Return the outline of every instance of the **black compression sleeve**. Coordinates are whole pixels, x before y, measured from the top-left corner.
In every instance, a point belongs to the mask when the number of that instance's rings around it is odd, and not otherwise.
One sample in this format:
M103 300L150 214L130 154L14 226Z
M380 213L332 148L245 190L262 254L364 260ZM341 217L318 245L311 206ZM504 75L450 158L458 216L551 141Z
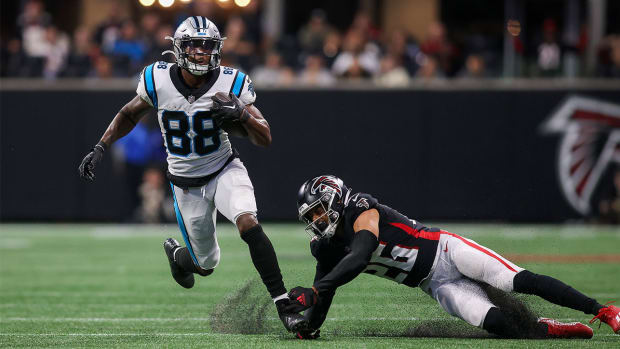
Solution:
M248 245L253 263L272 298L274 298L286 293L275 251L269 239L265 234L260 225L257 225L241 233L241 237Z
M309 327L313 330L318 330L321 326L325 320L335 293L334 291L320 294L318 299L318 303L304 312L304 318L309 322ZM328 270L323 269L322 264L319 262L316 267L316 271L315 275L314 282L317 282L321 279L327 274Z
M536 274L526 270L516 273L513 281L514 291L527 294L533 294L555 304L581 311L587 314L597 315L599 311L603 306L594 299L588 297L563 282L549 276Z
M346 256L334 267L332 271L320 280L314 283L314 287L318 292L319 296L324 293L333 292L338 287L349 282L359 275L364 269L368 263L373 252L378 247L378 239L373 233L367 230L361 230L356 233L351 244L351 252Z

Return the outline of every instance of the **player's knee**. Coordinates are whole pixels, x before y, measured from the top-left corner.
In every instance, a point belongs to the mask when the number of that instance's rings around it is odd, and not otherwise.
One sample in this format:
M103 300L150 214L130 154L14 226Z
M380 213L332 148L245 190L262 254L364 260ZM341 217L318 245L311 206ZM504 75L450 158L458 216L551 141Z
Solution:
M514 289L514 284L515 276L519 274L511 271L506 271L500 273L494 277L494 282L492 286L505 292L512 292Z
M523 270L515 275L513 281L513 288L515 292L523 293L528 294L534 294L538 286L540 279L540 275L531 272L527 270Z
M249 231L253 228L257 226L258 226L258 221L255 216L255 215L250 213L246 213L241 215L237 218L236 223L239 233L242 234L245 232Z

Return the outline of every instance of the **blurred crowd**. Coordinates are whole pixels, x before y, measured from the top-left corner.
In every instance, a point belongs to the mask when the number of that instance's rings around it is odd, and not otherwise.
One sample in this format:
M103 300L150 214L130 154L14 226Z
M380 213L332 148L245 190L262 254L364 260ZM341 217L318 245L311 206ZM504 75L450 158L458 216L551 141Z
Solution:
M113 5L106 18L93 29L79 27L69 34L60 31L40 0L32 0L27 2L17 20L17 36L2 42L0 75L6 77L43 77L49 79L71 77L91 77L102 78L135 76L146 65L159 60L172 61L173 57L160 55L172 45L164 36L173 34L174 28L188 15L202 15L213 19L227 38L223 48L222 64L238 67L250 73L257 86L299 84L315 86L328 86L342 80L360 80L371 81L382 86L406 86L412 79L501 77L502 45L482 35L474 35L457 45L441 22L431 23L424 38L415 38L404 30L385 32L373 22L371 16L364 12L357 13L348 29L338 31L328 22L326 13L319 9L312 11L307 21L296 34L285 33L278 38L272 38L263 33L260 21L258 1L253 1L241 14L222 18L212 18L212 2L193 2L191 7L180 13L173 23L164 22L158 13L146 11L138 14L139 20L131 19ZM563 58L569 53L583 61L587 39L586 35L581 35L578 43L570 45L561 42L556 23L550 19L541 24L539 39L525 48L518 39L514 40L516 53L523 57L526 66L519 74L523 76L540 77L562 76ZM620 77L620 35L607 35L599 50L596 77Z

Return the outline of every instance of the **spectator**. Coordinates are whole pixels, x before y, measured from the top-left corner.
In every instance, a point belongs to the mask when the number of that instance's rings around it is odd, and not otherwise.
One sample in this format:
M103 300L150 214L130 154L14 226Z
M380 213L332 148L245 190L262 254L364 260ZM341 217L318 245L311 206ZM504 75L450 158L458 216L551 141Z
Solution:
M336 82L330 71L323 66L323 60L321 56L317 54L313 54L306 57L305 68L301 72L298 79L299 83L304 85L315 86L319 86L323 87L332 85Z
M121 28L123 23L123 19L119 5L116 1L111 1L109 4L109 11L106 20L100 24L95 31L94 40L102 49L106 53L110 53L114 50L114 45L120 35Z
M116 142L112 148L114 156L121 167L117 169L122 171L126 184L127 192L130 193L129 200L132 212L128 213L128 217L135 215L135 211L140 205L140 185L143 179L144 173L147 168L154 160L159 161L163 150L163 146L161 142L161 132L152 124L154 119L145 119L145 121L139 122L136 126L128 135ZM158 143L153 143L155 139Z
M557 28L554 20L550 19L546 19L543 24L543 42L537 47L537 70L539 75L546 77L558 76L560 74L561 62L561 53L560 46L556 38Z
M114 62L115 68L119 69L118 73L123 76L130 76L136 73L142 69L146 52L145 44L138 38L136 25L132 21L128 20L123 23L121 30L121 36L114 44L113 53L115 57Z
M45 53L45 61L43 73L45 78L55 78L64 67L69 50L70 41L66 34L59 32L55 26L47 26L45 33L45 39L44 43Z
M266 38L261 24L260 1L258 0L252 0L244 9L240 16L241 20L244 22L245 32L245 39L253 44L256 48L256 53L263 53L267 47L270 47L270 40Z
M380 86L387 87L403 87L409 85L410 77L407 70L400 64L398 59L393 56L389 54L381 58L381 70L379 75L375 79L375 83Z
M331 31L326 37L323 43L322 52L324 58L327 66L331 66L340 52L341 48L342 40L341 34L336 31Z
M160 16L153 12L146 12L142 17L140 21L140 40L145 46L146 51L149 52L155 47L157 40L157 35L159 30L160 24Z
M420 69L416 73L415 77L423 80L426 80L445 77L443 73L439 68L439 64L437 58L433 56L425 55L421 60L421 65Z
M596 222L604 224L620 224L620 169L615 169L613 177L613 184L612 189L605 193L603 198L599 202L599 214L596 218Z
M419 67L416 61L416 57L421 53L419 46L409 36L404 30L394 30L389 37L386 47L386 53L390 55L395 59L400 61L402 65L408 72L410 76L414 75Z
M613 78L620 78L620 35L610 35L604 39L601 45L599 56L601 57L601 61L599 63L599 75L604 77Z
M374 25L370 16L368 12L364 11L358 11L355 16L352 24L350 30L354 30L359 32L363 37L366 42L376 42L381 35L381 30Z
M90 33L86 27L79 27L74 33L72 46L67 61L67 65L63 76L72 77L86 77L93 68L92 61L99 53L97 48L93 44L91 40Z
M476 54L470 54L466 59L465 65L463 69L459 72L458 77L463 78L483 78L487 77L484 59L482 55Z
M343 52L338 55L332 66L332 70L335 75L339 77L350 78L367 78L372 76L379 71L379 53L375 45L370 44L366 45L363 35L358 30L350 30L345 37L343 45Z
M327 37L333 30L327 22L325 12L319 8L312 11L309 21L300 30L298 34L298 38L301 48L306 52L316 52L321 50Z
M242 68L247 71L252 69L256 63L255 46L251 41L246 38L246 29L245 24L240 17L231 17L226 26L225 36L227 37L222 49L222 54L227 56L227 60L230 61L233 66Z
M437 66L434 70L441 70L441 75L445 74L450 75L453 70L453 61L456 54L456 49L452 43L448 40L445 28L443 24L439 22L432 22L429 26L425 40L422 43L420 47L421 51L427 56L433 56ZM427 73L423 73L420 75L424 75Z
M173 36L174 32L174 28L167 24L160 26L157 31L155 35L155 40L153 41L153 45L147 55L147 64L157 61L169 61L173 58L171 54L166 55L162 55L163 52L167 50L171 50L172 46L172 41L165 39L166 36Z
M150 167L145 170L142 178L142 182L138 189L140 204L136 211L136 220L140 222L152 224L164 221L164 204L166 196L166 190L164 185L165 181L162 171L156 168Z
M32 75L29 69L31 67L23 62L27 62L27 58L25 54L22 49L21 42L20 40L15 38L8 41L6 49L5 57L3 57L2 64L4 68L4 74L9 77L23 77L32 76Z
M104 79L113 77L113 68L111 59L106 56L102 55L95 58L95 69L93 73L93 77L100 78Z
M51 16L44 11L43 2L36 0L26 2L23 13L19 17L17 22L21 30L22 43L21 43L26 59L24 62L25 68L21 72L29 75L26 76L42 76L46 57L48 51L48 47L46 37L46 27L50 25L51 21Z
M616 35L610 38L610 46L611 48L610 53L611 63L607 77L616 78L620 78L620 36ZM620 183L618 186L620 187Z
M265 61L265 65L259 66L254 69L251 74L254 83L261 86L272 86L286 84L290 83L288 76L287 68L282 63L282 57L276 51L272 51L267 54Z

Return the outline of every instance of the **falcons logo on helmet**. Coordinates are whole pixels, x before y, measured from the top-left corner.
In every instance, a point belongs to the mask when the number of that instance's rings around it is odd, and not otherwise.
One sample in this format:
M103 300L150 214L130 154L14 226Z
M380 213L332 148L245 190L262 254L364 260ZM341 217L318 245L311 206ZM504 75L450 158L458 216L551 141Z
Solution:
M316 178L312 185L311 190L311 194L316 194L317 190L320 192L324 192L327 188L331 188L336 191L337 195L342 195L342 191L340 187L334 178L329 176L323 176Z
M559 145L558 158L558 173L563 193L571 205L579 212L584 215L588 214L591 209L590 203L592 195L605 171L612 164L620 164L620 105L614 104L580 96L571 96L564 101L542 126L544 131L550 133L562 133L563 136Z

